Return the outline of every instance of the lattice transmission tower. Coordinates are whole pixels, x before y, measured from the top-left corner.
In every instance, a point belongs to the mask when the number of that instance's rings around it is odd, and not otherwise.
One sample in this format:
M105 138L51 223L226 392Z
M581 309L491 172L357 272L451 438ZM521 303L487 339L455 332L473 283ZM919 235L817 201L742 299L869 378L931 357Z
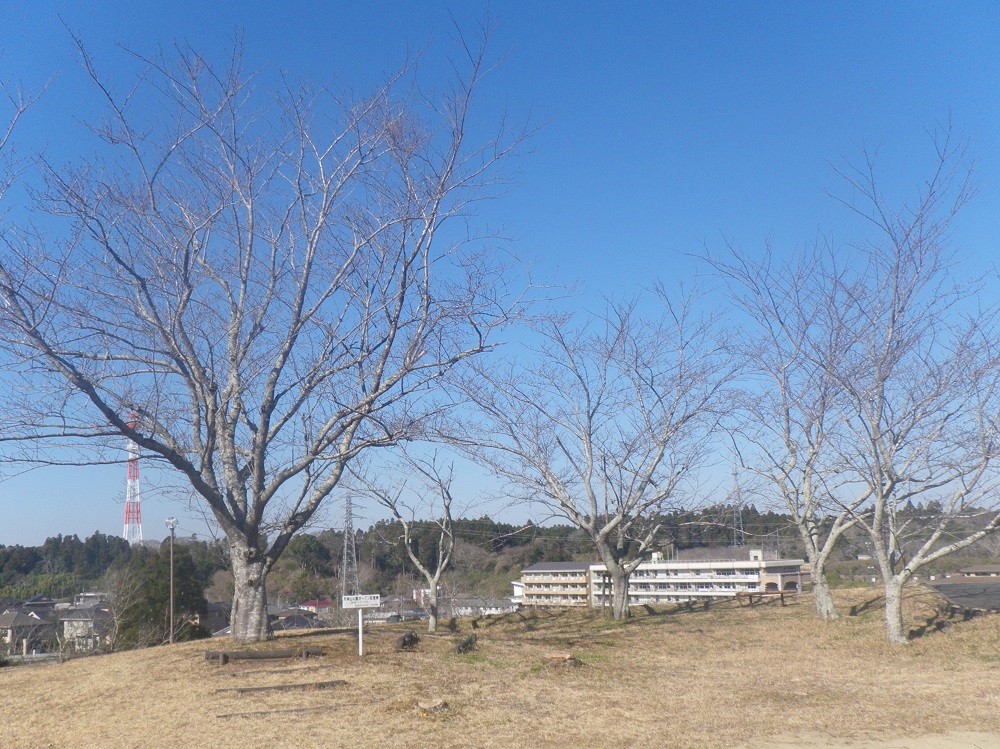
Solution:
M349 491L345 499L345 507L343 557L341 569L341 596L360 594L360 587L358 574L356 540L353 525L352 497Z
M733 517L732 523L733 527L733 547L741 547L745 545L745 534L743 524L742 511L743 503L742 490L739 483L738 474L734 467L732 475L733 477L733 486L730 498L732 503Z
M134 441L128 440L127 449L128 453L125 512L123 538L131 544L138 544L142 541L139 472L139 447ZM136 424L136 417L133 413L130 417L130 426L134 428Z

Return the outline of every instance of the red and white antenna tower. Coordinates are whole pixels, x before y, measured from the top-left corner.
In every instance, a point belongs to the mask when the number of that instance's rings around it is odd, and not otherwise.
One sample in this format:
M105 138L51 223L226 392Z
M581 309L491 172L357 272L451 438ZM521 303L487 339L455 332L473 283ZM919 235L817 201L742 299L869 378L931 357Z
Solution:
M128 439L128 449L126 496L123 538L131 544L137 544L142 542L139 478L139 446L133 441ZM133 429L136 424L136 414L131 414L130 419L130 425Z

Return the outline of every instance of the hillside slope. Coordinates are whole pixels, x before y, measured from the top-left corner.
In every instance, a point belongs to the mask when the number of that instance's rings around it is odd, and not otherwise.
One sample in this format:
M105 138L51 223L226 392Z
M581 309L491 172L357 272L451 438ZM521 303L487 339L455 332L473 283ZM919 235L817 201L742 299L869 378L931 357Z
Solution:
M345 631L282 637L260 648L325 647L327 655L309 660L238 662L222 665L206 662L204 650L230 646L215 640L74 660L50 666L0 669L0 685L5 719L0 727L0 746L33 749L76 746L109 749L142 747L287 748L313 745L376 747L731 747L758 743L775 736L866 738L976 731L1000 737L1000 704L995 686L1000 675L1000 615L955 623L940 631L933 624L906 648L892 648L883 643L877 598L870 590L842 592L839 602L846 616L830 625L816 621L808 595L786 605L716 604L712 609L640 611L627 626L605 620L596 612L526 612L490 619L457 621L454 632L423 638L415 652L396 652L393 642L404 629L372 626L365 637L367 656L358 659L355 638ZM911 620L921 627L937 614L940 599L919 589L908 600ZM235 689L336 681L347 682L327 689L238 693ZM449 652L454 643L474 630L479 638L477 651L466 656ZM573 654L582 666L546 664L549 654ZM426 710L417 704L443 698L446 708Z

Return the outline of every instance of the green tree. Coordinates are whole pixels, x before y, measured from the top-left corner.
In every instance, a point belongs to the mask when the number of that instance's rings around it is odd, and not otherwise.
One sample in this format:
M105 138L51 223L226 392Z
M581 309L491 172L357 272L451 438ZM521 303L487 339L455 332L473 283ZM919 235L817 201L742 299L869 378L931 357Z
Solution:
M169 620L170 600L170 558L166 542L158 552L141 550L124 569L125 583L136 592L121 615L118 633L118 646L122 648L144 647L164 643L168 638L171 624ZM204 616L207 610L203 581L189 551L184 546L174 545L174 567L175 639L180 641L209 635L206 631L193 623L196 616Z

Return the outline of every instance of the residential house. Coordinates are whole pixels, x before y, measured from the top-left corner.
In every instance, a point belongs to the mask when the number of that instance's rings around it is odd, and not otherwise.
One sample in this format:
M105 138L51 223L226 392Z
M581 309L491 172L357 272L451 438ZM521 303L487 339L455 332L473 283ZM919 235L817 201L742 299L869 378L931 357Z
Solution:
M207 604L205 616L195 615L194 623L201 626L210 633L213 633L228 627L230 623L232 604L223 602L211 602Z
M327 614L333 610L333 605L330 601L316 600L311 600L298 605L298 608L311 612L318 615L322 615Z
M25 655L30 652L40 649L45 649L52 638L53 630L52 625L34 613L25 613L16 609L0 614L0 640L3 646L3 650L6 655Z
M111 616L108 610L102 606L81 606L68 609L60 612L59 622L63 641L69 649L77 651L90 651L110 645L110 641L112 634L112 623Z
M442 602L442 610L449 616L458 617L498 615L518 610L518 606L507 598L495 599L472 595L456 595L445 598Z

